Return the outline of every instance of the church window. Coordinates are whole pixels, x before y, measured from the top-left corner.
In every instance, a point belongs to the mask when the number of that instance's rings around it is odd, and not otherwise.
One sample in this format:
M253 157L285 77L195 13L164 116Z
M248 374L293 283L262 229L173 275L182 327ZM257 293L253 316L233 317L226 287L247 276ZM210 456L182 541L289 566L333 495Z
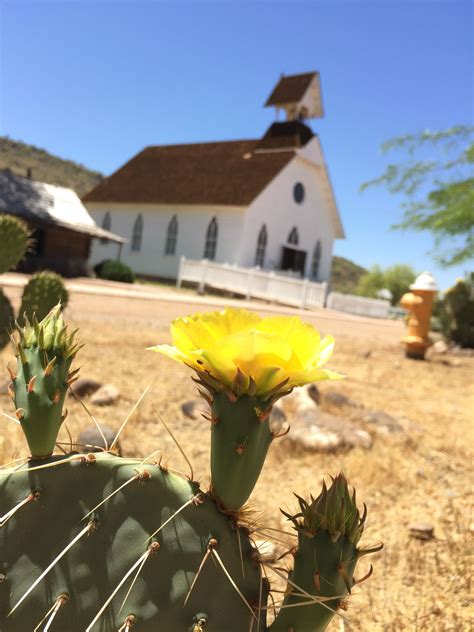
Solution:
M289 234L287 239L288 243L294 245L294 246L298 245L299 241L298 231L296 227L293 227Z
M136 219L133 226L132 238L131 245L131 250L136 252L140 251L141 247L143 230L143 218L141 214L139 214Z
M177 238L178 234L178 220L175 214L170 221L168 225L166 240L165 251L165 255L174 255L176 251Z
M255 265L258 266L263 267L264 263L266 247L267 243L267 230L266 225L263 225L259 233L257 241L256 253L255 260Z
M304 200L305 194L305 190L303 185L301 182L297 182L294 186L293 191L293 196L296 203L301 204Z
M218 226L217 221L215 216L209 224L207 229L205 246L204 253L204 259L214 260L215 259L217 243L218 231Z
M110 231L111 227L111 219L110 212L107 211L102 221L102 228L105 230ZM110 242L109 241L106 237L100 240L102 244L106 244Z
M318 240L315 246L313 251L311 271L311 277L314 281L318 279L319 271L321 256L321 242L322 241Z

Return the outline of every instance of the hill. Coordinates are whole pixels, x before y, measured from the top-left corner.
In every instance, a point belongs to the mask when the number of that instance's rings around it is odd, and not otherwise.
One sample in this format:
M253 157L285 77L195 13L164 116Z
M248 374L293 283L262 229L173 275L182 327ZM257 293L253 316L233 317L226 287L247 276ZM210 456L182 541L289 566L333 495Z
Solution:
M332 263L332 270L330 284L330 288L334 291L344 293L355 294L360 277L367 272L367 270L344 257L334 256Z
M17 175L26 176L30 168L32 178L38 181L65 187L72 188L80 197L93 188L103 177L101 173L90 170L80 164L54 156L45 150L20 141L16 141L4 136L0 137L0 170L8 168Z

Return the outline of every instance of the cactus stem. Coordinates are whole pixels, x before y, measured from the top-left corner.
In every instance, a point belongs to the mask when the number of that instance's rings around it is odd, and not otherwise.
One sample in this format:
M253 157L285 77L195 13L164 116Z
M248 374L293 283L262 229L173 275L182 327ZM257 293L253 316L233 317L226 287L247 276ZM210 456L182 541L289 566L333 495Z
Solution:
M51 398L51 403L56 404L54 403L58 403L61 398L61 391L58 389L57 389Z
M86 519L91 515L111 498L131 483L136 480L143 482L150 479L151 476L147 469L142 471L136 471L135 475L126 481L111 493L87 513L82 519L83 522Z
M253 618L257 620L256 614L242 593L229 573L222 560L220 556L216 550L214 545L212 545L211 554L216 560L224 572L231 584L246 606L249 610Z
M152 553L156 552L158 543L154 541L125 574L99 610L92 621L86 629L85 632L90 632L90 631L101 616L122 586L135 569L144 563Z
M149 536L149 539L153 538L158 533L169 523L173 520L187 507L193 503L196 507L204 502L204 496L202 493L198 493L198 494L194 496L186 502L177 510L156 530Z
M32 376L28 383L27 387L27 391L28 393L32 393L34 390L35 383L37 378L37 376Z
M97 520L91 520L67 546L63 549L43 572L33 583L17 602L14 607L10 611L8 616L12 616L11 615L50 571L75 544L85 535L90 533L97 528Z
M131 628L134 626L137 621L137 617L135 615L131 614L125 618L125 619L122 625L119 629L118 632L130 632Z
M185 606L197 581L198 578L207 560L211 554L212 547L211 544L212 540L210 540L206 551L201 561L195 576L192 582L187 594L183 605Z
M55 355L48 363L44 369L44 375L45 377L50 375L54 369L56 365L57 359Z
M49 617L43 630L43 632L46 632L50 629L51 625L60 609L69 599L69 595L66 593L61 593L55 601L52 607L48 611L41 621L38 623L33 632L37 632L44 621Z
M288 582L291 587L297 590L300 595L305 597L311 601L298 604L300 606L304 605L318 604L327 609L333 614L335 614L342 618L347 623L349 623L348 619L342 614L325 603L325 601L330 601L334 599L334 597L321 597L313 595L306 591L277 569L271 565L261 561L262 566L270 568L274 573L282 579ZM292 591L293 595L294 591Z
M192 465L190 460L185 453L182 447L175 436L154 404L153 403L153 408L159 419L165 428L185 460L190 470L189 480L192 481L194 480L194 473Z
M236 529L237 539L238 540L239 554L241 566L242 574L243 579L245 579L245 574L244 563L243 559L242 546L240 534L240 531L237 525Z
M15 514L19 509L28 503L34 500L38 500L40 496L40 492L31 492L25 499L21 501L5 514L2 516L0 516L0 528L4 526Z
M230 403L234 403L236 402L238 398L237 397L233 392L229 391L226 391L224 392Z

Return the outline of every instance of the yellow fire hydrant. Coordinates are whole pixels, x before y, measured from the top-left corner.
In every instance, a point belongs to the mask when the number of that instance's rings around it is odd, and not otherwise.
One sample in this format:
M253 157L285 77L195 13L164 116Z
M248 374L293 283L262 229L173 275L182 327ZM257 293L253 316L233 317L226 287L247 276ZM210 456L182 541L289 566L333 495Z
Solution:
M430 322L434 298L438 288L434 277L428 272L423 272L410 287L411 292L407 293L401 298L400 303L403 308L407 309L409 313L407 335L401 340L405 345L405 353L406 357L414 359L424 359L426 350L433 343L429 336Z

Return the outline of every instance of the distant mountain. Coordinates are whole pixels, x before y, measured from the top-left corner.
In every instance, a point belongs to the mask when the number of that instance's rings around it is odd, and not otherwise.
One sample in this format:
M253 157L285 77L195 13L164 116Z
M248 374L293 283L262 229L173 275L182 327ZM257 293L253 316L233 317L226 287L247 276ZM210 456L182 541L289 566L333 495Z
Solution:
M0 136L0 170L8 168L16 175L27 176L30 169L32 179L60 186L71 188L81 197L95 186L103 177L101 173L90 170L80 164L54 156L47 151L20 141L16 141L4 136Z
M360 277L367 272L367 270L344 257L334 256L332 262L332 271L330 283L331 290L343 293L355 294L355 293Z

